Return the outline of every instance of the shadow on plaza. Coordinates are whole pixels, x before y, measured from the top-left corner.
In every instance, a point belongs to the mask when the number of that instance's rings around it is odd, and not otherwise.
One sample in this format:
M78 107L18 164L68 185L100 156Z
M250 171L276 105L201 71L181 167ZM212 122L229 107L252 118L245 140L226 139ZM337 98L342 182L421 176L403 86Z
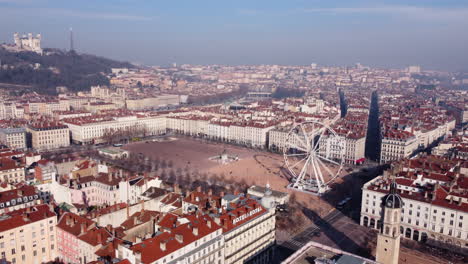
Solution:
M360 246L356 243L344 233L338 230L331 224L326 220L321 217L313 211L307 208L303 208L303 212L305 216L311 220L316 226L320 227L320 232L327 237L342 250L346 251L353 252L360 249Z

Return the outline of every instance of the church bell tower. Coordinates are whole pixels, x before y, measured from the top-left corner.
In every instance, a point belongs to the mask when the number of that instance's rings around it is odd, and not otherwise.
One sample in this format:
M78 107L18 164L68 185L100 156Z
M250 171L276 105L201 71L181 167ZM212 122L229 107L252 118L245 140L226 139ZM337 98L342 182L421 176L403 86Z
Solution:
M377 262L384 264L398 264L400 245L400 229L401 209L403 206L403 200L397 192L397 185L393 178L393 180L390 186L390 193L383 197L382 202L383 212L381 221L382 225L377 240L376 258Z

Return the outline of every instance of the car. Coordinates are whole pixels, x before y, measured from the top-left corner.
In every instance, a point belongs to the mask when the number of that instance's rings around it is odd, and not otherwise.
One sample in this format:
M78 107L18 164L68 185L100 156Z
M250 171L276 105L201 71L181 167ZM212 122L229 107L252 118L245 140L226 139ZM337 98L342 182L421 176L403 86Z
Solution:
M121 147L124 145L122 144L113 144L114 147Z
M351 197L347 197L341 201L337 204L336 208L340 209L344 208L344 207L351 199Z

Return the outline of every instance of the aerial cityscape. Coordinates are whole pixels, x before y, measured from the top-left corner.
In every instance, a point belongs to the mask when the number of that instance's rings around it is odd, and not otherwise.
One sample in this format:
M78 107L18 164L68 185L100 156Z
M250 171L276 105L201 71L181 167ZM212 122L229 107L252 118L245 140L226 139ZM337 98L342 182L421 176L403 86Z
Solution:
M432 43L433 39L447 37L468 22L468 6L452 1L415 1L414 6L398 1L369 6L369 1L352 1L347 5L334 1L317 7L303 1L215 4L183 2L180 7L167 3L118 1L111 7L109 3L88 1L95 9L55 0L37 2L0 0L0 22L11 21L0 32L0 263L145 264L238 264L242 263L329 264L405 264L468 263L468 41L464 35L445 45ZM307 24L321 21L327 30L308 50ZM434 34L415 41L415 35L427 34L424 24L433 25ZM382 29L394 37L398 28L401 39L378 39ZM406 49L395 55L404 36L408 36ZM356 39L338 27L349 22L348 30L355 33ZM362 45L362 37L380 47ZM17 16L19 12L31 17L31 22ZM333 41L350 43L347 49ZM145 36L136 37L138 32L149 30Z

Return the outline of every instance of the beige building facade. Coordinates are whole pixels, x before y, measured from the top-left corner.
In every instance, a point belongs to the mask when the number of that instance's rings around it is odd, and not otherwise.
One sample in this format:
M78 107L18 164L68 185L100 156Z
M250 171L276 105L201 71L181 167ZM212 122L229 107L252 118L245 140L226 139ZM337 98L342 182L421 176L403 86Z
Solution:
M39 122L28 125L28 132L31 134L32 148L38 151L42 151L66 147L70 146L70 131L67 126L57 122Z
M56 256L56 217L55 213L51 212L48 205L39 205L11 212L3 215L0 221L0 256L10 262L22 264L38 264L54 260Z

